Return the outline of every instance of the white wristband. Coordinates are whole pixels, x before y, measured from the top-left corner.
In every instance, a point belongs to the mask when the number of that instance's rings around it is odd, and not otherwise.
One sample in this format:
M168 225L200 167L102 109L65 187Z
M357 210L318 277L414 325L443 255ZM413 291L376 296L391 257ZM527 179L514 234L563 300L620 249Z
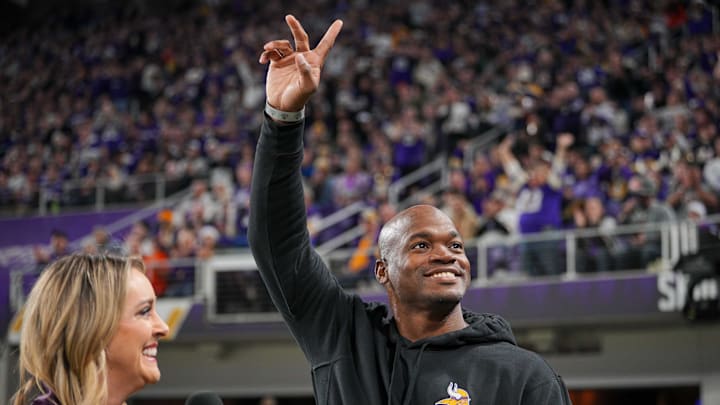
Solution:
M297 122L303 120L305 116L305 107L299 111L295 112L289 112L283 111L276 109L271 106L266 101L265 109L265 113L270 117L275 120L285 122Z

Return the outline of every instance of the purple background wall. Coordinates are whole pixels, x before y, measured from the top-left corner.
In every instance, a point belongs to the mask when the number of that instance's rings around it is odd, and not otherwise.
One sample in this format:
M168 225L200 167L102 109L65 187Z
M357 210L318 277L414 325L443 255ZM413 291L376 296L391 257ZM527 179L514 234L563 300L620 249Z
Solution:
M71 242L83 237L91 232L94 226L100 224L107 225L134 212L131 210L123 210L98 213L84 213L41 217L0 219L0 247L33 244L47 244L52 229L60 229L67 233Z
M0 219L0 336L4 336L11 316L9 296L10 280L10 273L12 269L26 266L32 262L32 246L40 245L45 246L49 243L51 230L57 229L66 232L71 242L78 240L90 234L96 225L108 225L132 213L134 210L120 210L99 213L83 213L41 217Z

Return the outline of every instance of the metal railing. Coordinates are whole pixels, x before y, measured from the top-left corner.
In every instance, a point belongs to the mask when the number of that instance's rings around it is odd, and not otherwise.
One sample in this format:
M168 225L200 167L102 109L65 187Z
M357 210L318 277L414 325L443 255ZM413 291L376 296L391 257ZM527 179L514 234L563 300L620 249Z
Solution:
M500 137L507 132L507 129L501 126L497 126L475 137L468 143L465 152L464 150L463 166L465 170L470 170L478 153L487 150L490 145L497 142Z
M324 217L313 223L312 228L313 234L318 234L325 230L342 222L349 218L359 214L368 207L368 204L363 201L357 201L336 211Z
M524 278L537 275L560 276L569 280L577 278L580 273L590 273L635 270L646 270L648 265L659 266L663 269L669 269L676 263L680 256L697 249L697 237L691 237L696 229L695 225L687 220L682 222L654 223L619 226L611 233L595 228L549 231L525 235L513 235L488 238L484 237L478 238L468 244L474 251L474 262L476 269L475 281L480 284L486 284L490 279L507 276L499 274L499 270ZM559 267L541 273L532 267L542 265L543 258ZM604 254L608 261L602 266L595 264L590 266L584 259L597 259L599 254ZM642 248L657 250L652 260L643 262ZM533 250L539 255L527 261L522 258ZM514 261L498 263L499 254ZM640 244L638 235L644 235L645 242Z
M317 246L316 249L320 255L327 255L339 248L361 237L364 233L364 229L362 225L358 225L353 227L325 242Z
M388 189L388 199L390 203L399 208L403 208L409 200L409 198L404 198L404 194L408 191L410 187L415 185L422 181L427 179L436 174L440 178L427 185L423 186L421 192L424 193L434 194L445 188L447 181L447 176L448 166L445 156L440 156L431 162L401 178L392 183Z
M659 271L672 269L683 256L697 252L701 245L700 234L706 226L720 226L720 214L708 218L700 224L687 220L686 221L619 226L611 232L593 228L549 231L532 234L487 235L466 242L466 253L471 262L473 284L479 286L512 280L525 281L547 276L572 280L587 274L607 273L623 271ZM359 275L350 273L346 267L355 249L349 248L330 252L323 257L338 278L349 277L357 280ZM534 267L549 264L556 266L543 272ZM369 268L366 275L369 280L373 276ZM720 248L720 238L716 241ZM638 235L644 235L642 241ZM528 257L532 252L536 256ZM599 259L607 259L604 263Z
M77 179L64 181L59 195L47 185L41 184L38 191L38 215L44 215L58 211L76 207L85 209L91 205L96 212L102 211L110 205L147 203L152 201L159 202L165 199L168 195L186 187L189 183L189 179L168 180L164 173L152 173L126 177L117 188L109 186L108 178L99 178L95 180L95 184L89 190L84 184L84 179ZM178 183L178 187L171 187L168 183Z

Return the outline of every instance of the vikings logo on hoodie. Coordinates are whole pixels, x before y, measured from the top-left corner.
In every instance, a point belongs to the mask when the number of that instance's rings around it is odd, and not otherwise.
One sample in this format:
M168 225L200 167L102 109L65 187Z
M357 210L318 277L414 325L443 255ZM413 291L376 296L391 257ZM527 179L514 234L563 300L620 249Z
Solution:
M447 390L449 397L436 402L435 405L469 405L471 400L467 391L458 387L457 383L451 382L448 387Z

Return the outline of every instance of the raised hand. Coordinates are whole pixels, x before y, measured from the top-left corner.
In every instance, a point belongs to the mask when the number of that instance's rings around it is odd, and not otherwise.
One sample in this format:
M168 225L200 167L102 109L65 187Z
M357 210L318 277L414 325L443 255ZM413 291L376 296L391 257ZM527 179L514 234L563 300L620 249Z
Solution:
M334 21L318 44L314 49L310 50L308 35L295 17L288 14L285 18L291 30L295 44L294 50L289 40L273 40L265 44L259 62L263 64L270 63L266 80L266 95L268 103L274 108L288 112L301 110L309 98L318 89L321 71L328 53L334 44L335 40L341 29L343 24L341 20Z
M558 151L559 150L567 150L573 144L575 139L573 134L571 133L566 132L558 135L557 138L556 143Z

